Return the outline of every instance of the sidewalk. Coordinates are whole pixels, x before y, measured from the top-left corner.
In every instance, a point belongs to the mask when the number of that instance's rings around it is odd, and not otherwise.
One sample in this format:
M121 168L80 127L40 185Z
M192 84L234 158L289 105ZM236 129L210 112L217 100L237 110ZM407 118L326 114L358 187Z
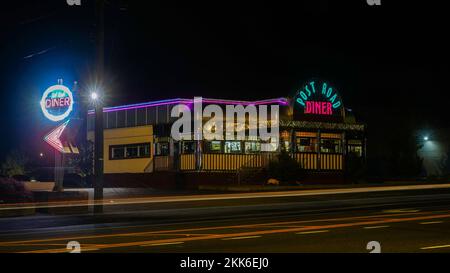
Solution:
M156 195L160 196L161 195L170 195L170 192L157 190L152 188L104 188L103 194L105 199L127 198L138 197L142 197ZM94 199L94 188L83 188L77 189L73 188L71 189L65 189L65 191L83 191L88 192L89 196L89 201Z
M200 185L199 188L200 191L220 192L263 192L286 191L309 190L338 189L368 188L376 187L397 186L432 185L440 185L450 183L450 181L440 182L409 182L388 181L381 183L375 183L353 184L320 184L316 185L312 184L308 184L293 186L286 186L264 185L266 186L258 185L233 185L229 186L223 185Z

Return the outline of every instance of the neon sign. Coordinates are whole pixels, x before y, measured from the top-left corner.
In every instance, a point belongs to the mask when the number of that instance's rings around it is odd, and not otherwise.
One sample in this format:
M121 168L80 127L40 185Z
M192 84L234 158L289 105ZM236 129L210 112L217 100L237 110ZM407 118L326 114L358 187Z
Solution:
M44 137L44 141L45 141L54 148L58 151L62 153L65 153L64 147L60 139L61 136L63 132L66 128L70 120L70 119L65 122L56 128L54 129Z
M65 119L69 116L73 109L73 95L69 88L63 85L55 85L48 88L44 93L41 99L40 104L42 111L46 118L52 121L57 122Z
M339 94L331 87L325 82L316 86L316 81L311 81L300 90L297 94L295 100L298 105L303 108L303 114L326 115L333 115L342 105L342 103Z

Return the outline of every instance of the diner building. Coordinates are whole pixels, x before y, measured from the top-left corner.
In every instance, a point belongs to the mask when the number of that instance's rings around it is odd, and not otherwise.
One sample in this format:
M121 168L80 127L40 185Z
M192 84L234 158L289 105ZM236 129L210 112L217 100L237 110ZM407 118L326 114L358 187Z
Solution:
M177 172L227 172L235 174L242 170L254 169L256 171L264 168L282 152L286 152L299 163L306 172L315 173L332 173L341 174L345 171L348 158L365 160L366 148L365 125L357 121L352 111L345 107L339 92L327 82L318 80L310 80L292 96L252 101L218 99L214 98L202 98L202 108L212 104L218 105L224 109L227 105L260 106L279 106L279 115L275 117L279 125L279 143L274 151L261 151L261 144L265 142L257 137L246 137L241 140L211 140L201 139L197 140L187 137L177 141L171 137L171 125L180 117L171 117L172 110L176 105L183 104L191 108L195 98L179 98L145 102L104 108L104 174L132 173ZM91 110L88 114L87 136L89 140L94 141L94 114ZM236 119L228 121L224 118L224 125L228 122L236 123ZM269 122L276 122L271 119L270 110L268 116ZM248 131L250 122L243 127Z

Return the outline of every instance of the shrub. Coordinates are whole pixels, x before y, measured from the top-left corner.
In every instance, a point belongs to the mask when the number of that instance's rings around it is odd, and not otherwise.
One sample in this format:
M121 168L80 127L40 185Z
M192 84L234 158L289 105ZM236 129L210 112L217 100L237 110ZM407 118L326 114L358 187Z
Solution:
M33 201L32 193L26 190L24 182L20 182L15 180L11 178L0 178L0 201L3 203L17 203L28 202Z
M27 157L23 151L17 150L12 150L7 156L4 162L2 163L1 168L2 173L6 176L11 177L17 175L24 175L27 173L29 161L28 157Z
M303 179L304 175L304 171L301 165L286 152L281 152L277 157L277 159L270 162L268 167L268 171L269 177L279 180L283 184L289 184L287 185L295 184L299 181Z

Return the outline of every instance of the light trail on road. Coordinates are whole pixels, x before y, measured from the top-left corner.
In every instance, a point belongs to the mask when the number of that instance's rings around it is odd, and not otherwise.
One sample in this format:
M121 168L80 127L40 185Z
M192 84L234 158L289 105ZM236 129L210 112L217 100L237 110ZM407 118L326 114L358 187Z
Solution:
M105 199L101 201L64 201L44 203L32 203L0 204L0 210L34 209L35 208L53 208L74 207L97 206L112 206L141 204L165 203L223 200L249 199L262 198L272 198L289 197L312 196L345 194L383 192L388 191L430 190L431 189L450 189L450 184L433 184L429 185L414 185L392 186L378 186L355 188L333 189L307 190L282 191L276 192L237 193L229 194L186 195L174 196L157 196L145 197L125 198Z
M349 217L341 218L346 220L342 223L328 224L308 226L303 226L295 228L283 228L271 229L270 224L277 225L281 224L279 222L267 223L263 226L252 225L260 230L253 231L233 232L229 233L209 234L200 235L196 236L162 239L140 240L129 242L90 244L93 247L99 250L124 248L148 245L186 243L188 242L221 239L227 239L243 237L249 238L259 236L284 233L299 233L308 234L319 233L336 229L361 226L380 225L390 223L398 223L416 221L441 219L446 218L450 218L450 211L444 214L426 215L406 215L402 217L398 214L387 217L383 215L372 216L373 219L355 219L349 222ZM70 238L55 238L48 240L37 240L10 242L5 242L0 246L13 246L22 245L33 246L33 243L38 243L41 245L45 242L51 242L64 241ZM44 249L25 251L18 251L26 253L64 253L68 251L65 248L57 249ZM199 230L225 229L230 227L213 227L211 228L205 228L191 229L192 231ZM130 233L119 234L112 234L106 235L114 237L130 236ZM173 230L173 236L180 236L176 232L186 231L182 229L180 230ZM158 232L168 234L167 230L162 231L155 231L152 235L158 235ZM99 239L103 236L91 236L90 239ZM322 221L328 221L331 219L322 219ZM418 214L425 214L423 213L415 213ZM191 235L196 235L195 232Z

